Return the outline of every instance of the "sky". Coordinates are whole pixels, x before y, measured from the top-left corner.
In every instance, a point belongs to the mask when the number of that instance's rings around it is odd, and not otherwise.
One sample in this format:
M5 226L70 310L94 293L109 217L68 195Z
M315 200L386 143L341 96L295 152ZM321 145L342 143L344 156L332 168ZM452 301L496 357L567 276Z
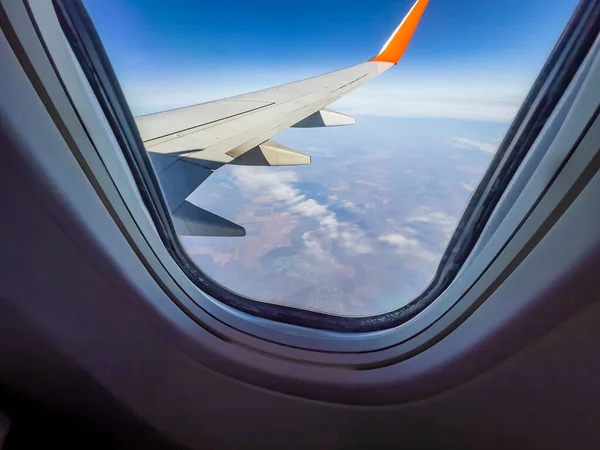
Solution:
M245 227L248 236L241 238L182 237L183 246L208 276L245 296L264 301L346 316L363 316L387 312L406 304L427 286L470 197L484 173L514 115L576 6L575 0L431 0L407 50L398 66L333 104L332 108L357 118L356 126L325 129L287 129L273 140L313 156L310 166L262 168L223 166L190 196L189 201ZM375 56L412 5L412 0L353 2L333 0L293 2L270 1L84 0L135 116L267 88L360 63Z
M134 114L142 114L242 93L300 79L362 62L374 56L412 5L412 0L375 0L367 2L350 2L346 0L264 1L124 0L85 0L87 7L128 96ZM364 114L462 118L473 120L507 121L529 87L575 7L576 0L431 0L417 31L398 68L343 100L342 106L352 112L360 110Z

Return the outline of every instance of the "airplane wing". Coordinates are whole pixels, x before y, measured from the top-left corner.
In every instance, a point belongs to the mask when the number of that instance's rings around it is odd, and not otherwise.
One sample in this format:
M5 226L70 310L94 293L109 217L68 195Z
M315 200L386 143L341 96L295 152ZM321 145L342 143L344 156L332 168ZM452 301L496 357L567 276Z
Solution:
M331 103L376 77L397 63L403 54L429 1L418 0L385 44L377 56L366 62L340 70L303 80L255 92L201 104L138 117L136 121L140 134L158 177L177 232L181 235L210 236L242 236L246 233L242 227L192 204L186 199L212 172L224 164L262 166L301 165L310 163L310 156L274 142L270 138L290 127L305 128L354 124L356 119L325 108Z

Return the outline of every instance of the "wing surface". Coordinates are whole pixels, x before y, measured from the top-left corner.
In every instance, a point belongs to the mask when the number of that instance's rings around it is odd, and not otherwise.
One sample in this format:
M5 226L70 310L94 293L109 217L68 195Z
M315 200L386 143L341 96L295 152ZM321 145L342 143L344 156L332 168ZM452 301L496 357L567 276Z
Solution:
M136 122L141 136L158 176L178 233L183 235L238 236L244 235L243 228L187 202L187 197L215 170L224 164L236 164L265 166L310 164L310 156L271 141L271 137L290 127L308 128L315 127L349 125L355 122L353 118L326 108L331 103L376 77L397 63L403 54L429 1L417 0L409 12L378 54L370 60L350 67L303 80L255 92L182 108L137 117Z

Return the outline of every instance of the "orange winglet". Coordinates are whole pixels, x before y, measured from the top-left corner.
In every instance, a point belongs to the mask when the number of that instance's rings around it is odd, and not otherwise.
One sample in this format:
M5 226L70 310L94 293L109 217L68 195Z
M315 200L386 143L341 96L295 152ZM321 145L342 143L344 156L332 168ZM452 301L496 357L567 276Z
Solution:
M417 0L411 9L383 47L378 55L369 61L387 62L397 64L404 53L425 10L429 0Z

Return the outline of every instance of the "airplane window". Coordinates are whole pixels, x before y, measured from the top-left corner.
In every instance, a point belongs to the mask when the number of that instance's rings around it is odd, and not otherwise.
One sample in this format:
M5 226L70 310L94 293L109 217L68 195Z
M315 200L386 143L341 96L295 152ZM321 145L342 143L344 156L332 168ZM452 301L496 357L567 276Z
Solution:
M118 0L85 0L85 4L118 77L157 175L182 246L204 274L229 290L252 300L352 318L382 314L405 306L428 287L462 215L512 121L577 4L576 0L437 1L391 0L353 4L340 0L294 3L240 2L125 2ZM322 77L288 86L292 82L327 73ZM406 13L408 18L396 29Z

